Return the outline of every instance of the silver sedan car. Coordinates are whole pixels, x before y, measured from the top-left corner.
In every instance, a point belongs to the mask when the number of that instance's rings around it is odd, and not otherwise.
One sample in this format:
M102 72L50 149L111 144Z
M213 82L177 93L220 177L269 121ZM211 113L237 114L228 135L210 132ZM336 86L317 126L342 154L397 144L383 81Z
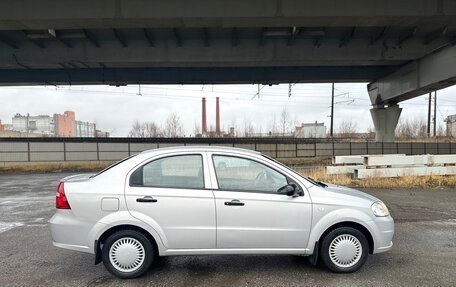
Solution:
M56 212L50 221L53 244L58 247L95 254L95 264L102 262L111 273L122 278L131 278L139 276L146 272L157 256L225 254L288 254L309 256L310 262L316 264L319 259L333 272L352 272L358 270L365 262L368 255L391 250L395 224L385 204L377 198L353 189L322 183L303 176L280 163L260 153L240 148L207 147L178 147L149 150L125 159L94 175L77 175L61 179L56 195Z

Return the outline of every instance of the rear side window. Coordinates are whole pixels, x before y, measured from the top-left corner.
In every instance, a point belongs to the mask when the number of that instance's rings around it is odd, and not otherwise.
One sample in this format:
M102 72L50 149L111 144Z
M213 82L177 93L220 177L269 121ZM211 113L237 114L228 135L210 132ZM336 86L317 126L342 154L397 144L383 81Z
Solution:
M204 182L202 156L200 155L182 155L180 156L171 156L155 160L144 165L136 170L130 177L130 186L160 187L165 188L179 188L200 189L204 188Z

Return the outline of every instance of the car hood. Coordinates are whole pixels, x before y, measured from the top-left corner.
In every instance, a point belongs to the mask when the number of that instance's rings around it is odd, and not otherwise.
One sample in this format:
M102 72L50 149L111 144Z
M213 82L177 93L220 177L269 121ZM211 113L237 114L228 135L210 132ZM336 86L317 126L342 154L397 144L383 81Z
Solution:
M337 194L344 195L352 197L355 197L359 199L364 200L373 201L371 202L379 201L379 199L366 193L357 190L352 188L337 185L326 183L325 183L327 186L323 188L324 191Z

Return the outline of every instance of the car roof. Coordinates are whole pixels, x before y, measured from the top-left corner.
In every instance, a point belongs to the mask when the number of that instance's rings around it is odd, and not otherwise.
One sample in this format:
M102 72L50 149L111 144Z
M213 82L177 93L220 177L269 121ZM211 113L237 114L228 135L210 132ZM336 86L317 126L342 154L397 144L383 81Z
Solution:
M154 149L146 150L142 152L143 154L150 153L176 152L196 151L201 152L201 151L222 152L238 152L257 155L261 154L260 152L252 150L240 148L221 146L195 146L191 145L193 146L180 146L166 147Z

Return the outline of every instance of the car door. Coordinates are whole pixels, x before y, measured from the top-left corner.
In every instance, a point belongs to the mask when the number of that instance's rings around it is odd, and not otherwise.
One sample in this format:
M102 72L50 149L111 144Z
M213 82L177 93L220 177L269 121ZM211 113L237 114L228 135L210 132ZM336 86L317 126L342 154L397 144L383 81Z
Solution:
M211 168L217 181L217 187L214 192L216 202L217 222L217 248L222 249L234 248L241 249L245 248L252 249L256 248L267 249L302 249L306 248L311 226L311 203L308 195L294 197L278 193L279 188L293 181L284 171L279 171L262 161L244 156L221 154L210 154L212 164Z
M176 154L164 156L152 160L143 164L130 174L125 194L128 208L131 214L137 218L151 224L153 228L160 229L156 231L165 235L162 240L168 249L206 249L215 248L216 242L216 234L215 209L213 192L206 188L207 177L207 163L204 152L194 154Z

